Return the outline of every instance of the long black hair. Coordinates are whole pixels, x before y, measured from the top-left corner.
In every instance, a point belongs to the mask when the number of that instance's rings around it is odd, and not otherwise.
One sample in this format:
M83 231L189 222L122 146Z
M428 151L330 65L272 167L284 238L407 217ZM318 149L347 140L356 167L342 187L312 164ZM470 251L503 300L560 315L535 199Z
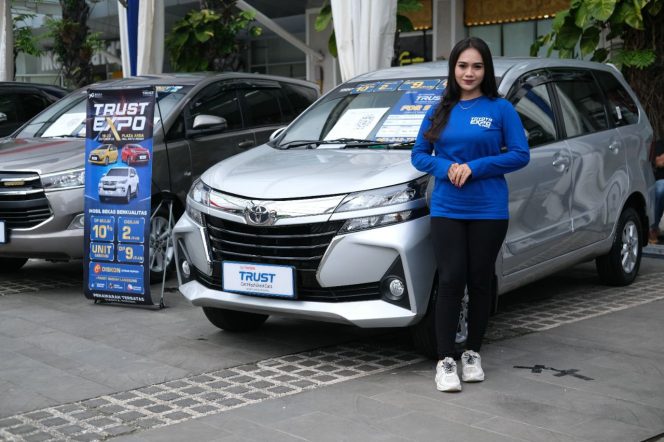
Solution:
M459 57L462 52L469 48L474 48L480 53L484 66L484 77L480 85L481 93L489 98L493 99L499 97L495 79L494 68L491 53L489 47L482 39L475 37L467 37L456 44L451 51L448 63L448 76L447 85L442 94L442 98L435 111L432 117L432 124L428 131L424 133L424 137L431 142L435 142L438 138L448 122L452 108L457 104L460 99L461 91L455 76L455 68Z

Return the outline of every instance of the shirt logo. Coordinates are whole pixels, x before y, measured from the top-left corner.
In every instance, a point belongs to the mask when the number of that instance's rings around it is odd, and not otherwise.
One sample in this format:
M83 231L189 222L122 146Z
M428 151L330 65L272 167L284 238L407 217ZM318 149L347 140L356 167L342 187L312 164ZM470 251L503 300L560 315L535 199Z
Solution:
M471 117L470 124L471 125L477 125L486 128L491 128L492 118L486 117Z

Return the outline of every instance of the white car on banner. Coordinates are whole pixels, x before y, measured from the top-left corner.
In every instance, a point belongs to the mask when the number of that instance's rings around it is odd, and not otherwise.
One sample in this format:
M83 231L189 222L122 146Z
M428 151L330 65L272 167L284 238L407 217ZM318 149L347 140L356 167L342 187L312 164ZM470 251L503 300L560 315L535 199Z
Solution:
M132 167L118 167L110 169L106 174L104 174L99 182L98 191L101 202L105 201L110 198L114 198L118 199L122 202L129 203L131 199L137 196L139 187L139 179L135 169Z

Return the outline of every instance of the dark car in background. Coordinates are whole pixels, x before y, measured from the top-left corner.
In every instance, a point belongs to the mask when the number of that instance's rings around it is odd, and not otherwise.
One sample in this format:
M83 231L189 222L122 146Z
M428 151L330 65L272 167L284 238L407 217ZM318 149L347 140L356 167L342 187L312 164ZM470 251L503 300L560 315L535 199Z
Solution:
M38 113L69 93L67 89L52 85L38 84L15 82L0 82L0 138L9 135Z
M274 131L286 125L319 97L316 84L288 78L239 73L166 74L106 81L75 91L35 117L10 137L0 140L0 223L6 227L6 241L0 245L0 272L8 272L18 269L30 258L65 260L83 258L83 207L87 89L116 89L151 86L157 91L154 121L152 191L153 215L151 219L150 254L151 279L160 281L173 256L173 245L163 238L170 238L170 229L184 209L186 196L193 181L205 170L219 161L265 143ZM169 213L163 201L173 201L175 218L169 226Z

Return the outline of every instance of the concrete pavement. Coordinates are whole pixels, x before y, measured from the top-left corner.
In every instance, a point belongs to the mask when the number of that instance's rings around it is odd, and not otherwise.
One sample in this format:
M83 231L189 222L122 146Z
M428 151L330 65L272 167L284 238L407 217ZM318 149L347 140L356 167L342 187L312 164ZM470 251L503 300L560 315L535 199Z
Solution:
M76 286L79 269L55 270L36 264L26 269L23 292L20 274L0 284L17 290L0 297L0 440L197 440L545 440L641 441L664 433L664 324L663 261L645 259L641 277L630 288L609 288L598 285L592 267L586 264L520 290L505 299L498 314L494 316L482 354L487 380L479 384L466 384L459 395L436 392L433 380L434 362L422 359L409 346L406 333L392 330L362 330L346 326L271 318L258 333L239 335L220 332L205 321L200 310L186 305L171 288L167 293L168 310L158 311L127 307L94 305L83 298ZM40 291L30 293L30 282L39 273ZM51 278L51 289L44 289L43 278Z

